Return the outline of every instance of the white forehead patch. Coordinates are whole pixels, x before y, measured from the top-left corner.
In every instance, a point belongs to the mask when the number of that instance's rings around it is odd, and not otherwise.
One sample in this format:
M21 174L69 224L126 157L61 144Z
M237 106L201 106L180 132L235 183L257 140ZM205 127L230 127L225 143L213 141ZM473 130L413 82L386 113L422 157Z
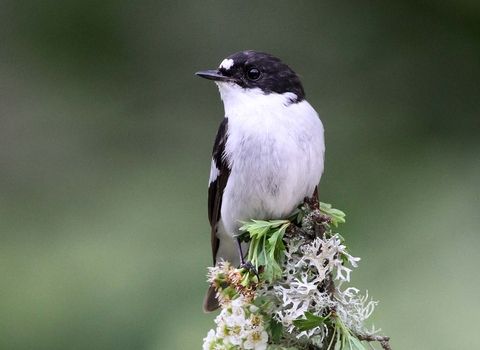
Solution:
M234 63L233 59L224 59L221 63L219 67L220 68L224 68L224 69L228 70L232 67Z

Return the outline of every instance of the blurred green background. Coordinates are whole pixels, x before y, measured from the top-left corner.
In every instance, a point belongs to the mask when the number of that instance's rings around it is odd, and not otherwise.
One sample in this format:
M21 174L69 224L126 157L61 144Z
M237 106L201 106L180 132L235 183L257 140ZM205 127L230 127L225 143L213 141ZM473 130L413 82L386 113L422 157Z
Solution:
M206 204L211 146L224 111L215 85L193 75L198 70L215 68L226 56L248 48L275 53L301 75L309 102L319 111L326 129L326 169L320 187L321 199L347 212L347 224L340 229L355 256L363 258L352 277L352 284L381 302L370 320L392 338L392 349L454 349L477 348L480 341L478 314L480 310L480 214L480 3L476 0L267 2L241 1L114 1L4 0L0 10L0 349L112 349L119 350L200 349L203 337L213 325L214 314L203 314L202 301L206 290L205 273L211 259Z

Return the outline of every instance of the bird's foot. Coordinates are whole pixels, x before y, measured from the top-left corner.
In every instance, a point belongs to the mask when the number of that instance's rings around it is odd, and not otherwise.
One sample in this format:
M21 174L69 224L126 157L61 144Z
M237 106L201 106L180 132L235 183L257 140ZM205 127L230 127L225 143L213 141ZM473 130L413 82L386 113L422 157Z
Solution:
M260 280L260 278L257 270L251 262L252 261L244 261L240 264L240 268L243 268L248 270L246 271L250 271L254 273L258 280L259 282Z

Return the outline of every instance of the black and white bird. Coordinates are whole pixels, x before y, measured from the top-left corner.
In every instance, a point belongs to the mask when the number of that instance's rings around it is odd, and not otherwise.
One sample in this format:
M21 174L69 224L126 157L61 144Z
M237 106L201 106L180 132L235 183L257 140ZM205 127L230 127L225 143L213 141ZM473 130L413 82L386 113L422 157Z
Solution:
M248 50L231 55L222 61L218 69L196 72L198 76L214 81L218 86L224 104L225 116L220 126L214 143L208 193L208 211L211 228L211 240L214 265L222 258L236 267L245 263L243 254L249 247L234 238L239 232L240 221L282 219L290 216L305 197L312 195L320 180L324 167L324 129L317 113L307 101L301 81L294 71L273 55L258 51ZM204 308L206 312L215 310L219 306L214 288L210 287L204 302Z

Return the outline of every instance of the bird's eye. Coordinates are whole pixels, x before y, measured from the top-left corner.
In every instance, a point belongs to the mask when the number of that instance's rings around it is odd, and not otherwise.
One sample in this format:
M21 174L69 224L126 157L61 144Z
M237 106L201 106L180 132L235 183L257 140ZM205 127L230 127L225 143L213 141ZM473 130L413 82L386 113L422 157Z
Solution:
M260 75L261 75L259 69L255 68L250 68L247 72L247 77L251 80L255 80L259 79Z

